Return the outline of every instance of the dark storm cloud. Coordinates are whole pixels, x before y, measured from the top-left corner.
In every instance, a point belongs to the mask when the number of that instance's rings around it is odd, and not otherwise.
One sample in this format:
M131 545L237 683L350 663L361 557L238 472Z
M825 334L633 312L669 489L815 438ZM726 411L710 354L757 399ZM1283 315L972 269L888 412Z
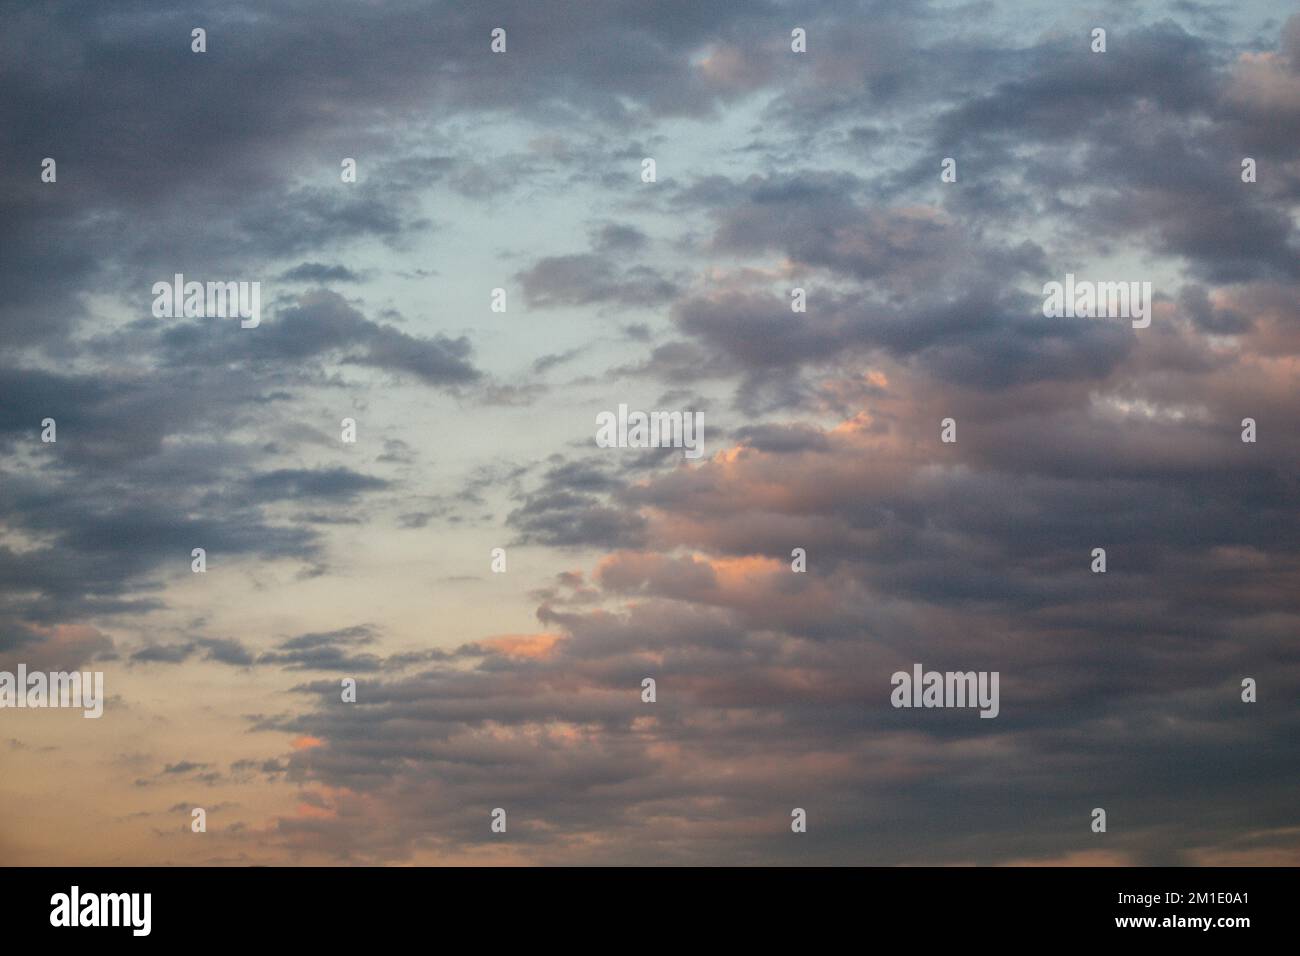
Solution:
M1266 177L1256 184L1242 184L1240 159L1261 149L1264 156L1276 155L1279 144L1300 142L1300 76L1292 62L1227 60L1211 41L1192 35L1170 21L1126 32L1100 56L1065 38L1039 46L1026 61L1021 78L1003 82L990 92L954 107L936 120L933 155L961 155L960 162L984 179L988 170L1021 171L1038 201L1019 213L1050 216L1072 235L1151 237L1154 251L1187 259L1204 276L1216 282L1299 275L1300 240L1284 206L1300 195L1300 182L1293 177ZM1062 198L1062 190L1086 190L1083 203ZM1284 31L1283 46L1294 41L1295 17ZM1257 141L1265 129L1273 140Z
M193 771L204 769L209 765L206 764L184 761L174 764L166 765L160 773L164 775L181 774L189 773Z
M216 662L239 667L248 667L253 665L254 658L250 651L239 641L235 639L203 639L197 643L207 651L207 659Z
M715 176L687 190L686 196L703 189L717 225L712 241L714 248L745 258L780 252L807 280L791 279L781 293L770 292L770 278L746 278L674 300L672 316L679 330L708 347L708 356L694 355L690 342L666 343L640 367L624 367L616 372L654 375L675 383L708 368L715 375L742 375L737 399L744 408L794 406L806 403L809 391L790 371L878 351L916 363L937 377L987 388L1002 388L1039 380L1105 377L1133 345L1133 336L1115 324L1043 321L1037 289L1051 272L1045 250L1025 238L1003 244L937 208L877 208L845 200L860 193L861 182L850 176L813 173L732 182ZM791 314L789 288L806 286L807 312ZM825 270L840 280L840 289L825 289L814 270ZM1003 282L1031 287L1035 295L1004 286ZM844 279L854 285L842 292Z
M283 273L280 277L282 281L296 281L318 285L329 282L340 282L353 283L361 281L362 277L352 270L343 265L328 265L317 262L305 262Z
M813 427L805 425L781 425L770 424L743 427L737 430L734 437L740 442L766 452L777 453L802 452L812 450L829 450L830 446L824 433Z
M1198 327L1208 333L1230 335L1249 331L1251 324L1249 317L1235 310L1216 308L1210 301L1207 289L1202 285L1191 284L1183 287L1180 291L1178 301L1180 308L1189 315Z
M186 643L167 645L153 645L141 648L130 655L132 663L153 663L178 664L186 662L202 651L202 659L237 667L251 667L255 661L254 655L238 640L226 638L200 638Z
M769 388L778 381L771 374L803 365L839 361L850 355L880 352L916 363L937 378L983 388L1004 388L1034 381L1105 377L1134 345L1133 333L1117 323L1047 320L1041 316L1041 300L1013 293L1000 300L991 292L979 287L953 298L918 296L902 307L865 297L821 293L806 315L791 316L789 301L776 294L739 291L679 300L672 316L681 331L708 345L717 358L704 361L691 357L684 366L765 375L764 386ZM671 358L674 347L689 356L689 345L662 346L639 371L676 382L683 378Z
M994 137L1012 132L1045 140L1053 137L1074 139L1082 126L1096 130L1115 112L1131 110L1139 98L1146 98L1160 115L1185 116L1212 108L1216 98L1216 59L1211 42L1190 34L1173 22L1166 21L1115 35L1105 54L1092 53L1089 42L1073 35L1062 35L1034 46L1023 60L1023 78L1006 80L986 96L975 96L951 112L939 125L941 144L967 143L971 138Z
M130 655L132 663L151 664L181 664L194 659L202 652L201 659L238 668L273 667L289 671L319 670L357 673L400 672L414 665L448 659L450 655L439 649L385 656L357 649L375 645L377 641L372 628L363 624L327 632L313 632L278 641L271 650L259 652L238 639L220 638L201 638L179 644L146 646Z
M508 514L506 524L516 532L518 544L534 543L564 548L633 546L644 541L644 519L636 513L605 504L593 496L560 491L543 491L527 496L521 506Z
M625 376L652 378L677 385L685 386L698 384L703 370L708 369L715 375L728 375L734 370L724 356L722 364L711 364L717 357L695 343L687 341L671 341L653 347L646 357L633 363L617 366L607 372L607 378L616 379Z
M593 253L550 257L542 259L514 277L522 284L528 304L538 308L609 303L633 307L644 307L671 300L679 291L678 286L651 267L636 264L622 269L608 258Z
M111 374L50 371L42 368L0 367L0 387L6 399L0 407L0 447L11 453L23 448L40 450L35 461L50 469L129 469L138 477L182 478L203 483L216 469L246 461L246 451L224 440L223 430L233 418L247 412L259 398L260 384L252 375L237 369L136 370L126 366ZM57 442L45 443L40 440L46 418L55 419ZM183 453L166 443L167 438L183 434L190 442Z
M532 362L532 370L539 374L544 373L559 366L573 361L586 351L586 347L579 347L559 353L554 353L542 356Z
M257 666L270 665L289 671L319 670L353 673L401 672L414 666L449 660L457 655L437 648L412 652L384 655L367 652L357 652L359 648L375 645L377 641L374 629L367 625L356 625L327 632L311 632L280 641L272 651L258 655Z
M372 629L362 625L326 632L313 632L300 635L283 641L279 646L285 650L302 650L313 649L340 644L372 644L375 640Z
M646 234L634 226L615 223L603 224L592 236L592 245L596 252L605 253L634 252L646 246L649 240Z
M19 552L8 546L0 548L0 576L5 615L41 622L74 621L96 614L142 613L162 606L155 594L166 580L189 574L190 550L203 546L214 563L232 559L320 561L320 539L309 527L271 524L259 505L279 500L348 500L389 487L385 480L344 469L256 469L252 464L262 453L225 437L232 421L257 411L258 379L254 373L186 368L144 374L92 375L9 368L0 372L6 399L0 412L0 440L14 456L0 485L0 511L10 532L32 536L33 545ZM235 648L207 647L207 658L247 664ZM46 444L38 440L43 418L56 419L58 441ZM174 649L147 649L137 658L143 661L181 653Z
M135 662L144 663L161 663L176 664L187 660L194 652L195 648L193 644L183 644L181 645L161 645L144 648L132 654L130 659Z
M988 236L977 236L972 230L935 208L892 207L854 202L865 186L857 177L838 173L807 172L774 176L755 176L736 182L706 180L683 192L679 201L704 201L712 208L716 226L711 245L717 251L739 255L780 252L800 267L825 269L859 281L870 280L892 290L914 293L939 283L951 287L976 275L995 275L1011 281L1020 276L1041 274L1044 267L1043 250L1030 241L1020 240L1005 245Z
M240 360L259 368L278 361L292 368L305 360L333 359L345 364L354 364L411 376L430 386L450 386L472 383L481 377L469 360L471 347L467 337L450 338L441 334L426 339L368 320L341 296L323 289L301 294L294 305L263 321L254 340L237 323L208 320L169 324L158 333L168 364L178 367Z
M282 642L276 650L259 655L257 663L261 665L274 665L290 670L337 670L347 673L370 673L380 670L384 663L380 656L372 653L356 653L353 648L370 642L366 638L357 639L340 631L333 635L316 635L324 639L294 645L293 641Z
M515 531L518 543L544 544L564 548L637 546L645 541L645 520L633 510L621 508L618 503L604 500L599 495L623 488L623 482L605 470L605 466L582 462L566 462L554 466L544 473L540 484L530 492L517 494L522 503L508 514L505 525Z
M158 576L189 575L190 549L202 545L212 561L224 556L306 560L316 556L318 545L310 530L269 525L257 508L228 508L218 516L189 514L195 504L190 489L155 485L134 495L108 482L90 486L73 496L63 483L10 478L0 494L0 506L10 527L35 536L47 543L20 553L0 548L0 584L10 597L10 606L40 619L69 619L81 614L142 609L155 605L147 590L137 593L136 588L158 583Z
M263 502L286 499L320 498L348 500L353 499L362 492L387 488L390 482L372 476L364 475L346 468L316 470L296 469L281 469L253 477L249 483L252 500Z

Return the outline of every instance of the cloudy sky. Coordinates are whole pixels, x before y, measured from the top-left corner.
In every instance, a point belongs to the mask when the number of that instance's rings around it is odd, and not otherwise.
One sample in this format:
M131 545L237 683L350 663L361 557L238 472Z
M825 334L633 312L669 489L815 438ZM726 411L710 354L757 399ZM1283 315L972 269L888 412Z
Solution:
M65 710L0 710L0 864L478 863L1164 864L1300 863L1300 428L1300 15L1286 2L925 3L919 0L156 3L152 1L7 9L0 37L0 668L103 670L109 700L99 721ZM1000 672L1001 714L891 708L891 673L924 667ZM618 407L703 411L705 454L596 447L595 415ZM154 318L152 283L173 277L261 282L262 325L242 330L236 318ZM1065 277L1153 283L1152 323L1043 317L1042 285ZM207 810L208 833L191 833L191 808ZM1242 678L1258 680L1258 703L1241 702ZM507 834L489 832L495 807L508 810ZM1107 809L1108 833L1090 831L1092 808ZM793 807L807 809L808 833L791 833ZM1094 547L1107 549L1107 573L1089 571ZM207 53L191 52L192 28L207 29ZM1107 52L1090 51L1092 28L1107 29ZM208 572L191 573L194 547L207 549ZM792 288L807 290L807 313L791 312Z

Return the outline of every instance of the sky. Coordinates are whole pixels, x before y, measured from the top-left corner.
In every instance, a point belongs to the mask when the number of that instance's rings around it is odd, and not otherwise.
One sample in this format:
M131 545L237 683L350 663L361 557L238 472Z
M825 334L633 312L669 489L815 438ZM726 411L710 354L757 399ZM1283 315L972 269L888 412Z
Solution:
M6 10L0 60L0 669L103 671L105 711L0 709L0 865L806 865L1295 865L1300 863L1300 427L1300 11L1285 2L940 3L847 1L125 2L29 4ZM1152 283L1152 323L1043 316L1043 286L1066 278ZM1000 711L893 708L891 675L914 667L1000 674ZM702 413L705 452L597 446L596 416L619 408ZM262 320L154 315L154 282L259 281Z

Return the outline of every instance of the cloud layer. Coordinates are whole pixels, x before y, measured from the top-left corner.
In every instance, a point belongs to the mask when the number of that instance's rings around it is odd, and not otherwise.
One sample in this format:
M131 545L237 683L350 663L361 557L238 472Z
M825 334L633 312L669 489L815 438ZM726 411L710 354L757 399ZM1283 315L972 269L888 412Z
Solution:
M1097 22L1061 10L894 2L573 4L524 1L490 5L358 4L56 6L9 16L0 49L13 120L0 151L0 665L106 670L108 731L4 711L17 804L0 804L0 844L16 862L241 863L1297 863L1300 606L1296 396L1300 373L1300 15L1281 21L1268 5L1109 5ZM594 414L620 405L705 412L705 457L594 446ZM892 709L890 675L913 665L1001 673L1001 715ZM151 283L174 275L263 282L263 323L151 316ZM1154 284L1152 324L1042 317L1042 285L1067 275ZM112 835L96 860L79 855L74 818ZM68 795L78 772L97 782L98 805ZM209 833L189 833L191 806L210 809ZM494 807L508 810L508 835L488 831ZM190 52L190 29L208 29L208 53ZM1095 25L1109 29L1104 55L1088 48ZM808 53L789 51L793 27L807 29ZM1240 701L1244 677L1259 681L1259 703ZM808 810L808 833L790 832L794 807ZM1105 836L1088 829L1097 806L1110 815ZM209 572L190 572L193 547L206 549ZM509 33L505 55L487 47L496 26ZM42 158L57 159L57 183L40 181ZM658 182L641 181L642 158L657 158Z

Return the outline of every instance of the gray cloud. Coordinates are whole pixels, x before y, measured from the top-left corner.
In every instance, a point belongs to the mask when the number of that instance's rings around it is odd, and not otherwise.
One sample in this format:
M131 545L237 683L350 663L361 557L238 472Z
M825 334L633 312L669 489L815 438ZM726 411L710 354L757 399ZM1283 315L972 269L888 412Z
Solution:
M230 778L291 789L312 814L230 826L229 839L280 858L389 862L480 847L486 822L472 807L510 807L512 845L525 860L608 863L986 863L1055 858L1094 849L1080 807L1105 805L1123 822L1106 846L1134 863L1186 863L1262 845L1294 859L1299 599L1295 422L1300 19L1256 24L1254 10L1179 2L1123 19L1102 59L1068 12L1041 35L1003 27L1005 10L888 2L823 2L799 11L811 52L789 53L792 7L773 3L612 2L589 6L576 27L570 3L513 0L493 9L510 34L508 56L490 54L482 12L460 5L323 3L307 18L283 8L60 4L7 16L0 53L12 113L0 151L0 519L0 656L66 666L120 657L133 669L223 666L282 681L249 729L311 739L292 753L231 761ZM526 549L538 633L457 637L432 649L384 620L321 631L305 623L231 637L168 601L199 545L215 566L277 562L319 578L332 572L331 543L374 524L408 544L428 528L483 529ZM709 410L712 458L690 465L660 450L606 454L539 419L544 452L502 452L493 422L574 407L617 386ZM323 394L406 421L427 391L484 418L487 446L458 448L417 428L345 464L317 427ZM1094 264L1161 279L1152 328L1042 319L1040 284ZM561 337L529 354L508 328L458 313L460 243L484 241ZM227 320L152 319L149 285L174 273L264 281L266 314L255 332ZM914 663L1002 672L1002 716L889 708L890 672ZM137 780L227 783L198 752ZM535 247L514 236L532 215L580 244ZM564 386L494 377L527 368L570 373ZM662 160L655 189L628 190L644 155ZM338 706L338 675L366 675L357 704ZM790 806L809 808L807 840L786 840ZM188 31L207 23L210 53L190 54ZM1241 677L1261 679L1260 703L1240 703ZM58 184L38 181L42 156L59 159ZM937 181L942 157L959 159L958 183ZM957 444L938 442L939 420L957 419ZM1108 549L1107 575L1087 570L1095 546ZM339 181L341 158L358 159L358 183ZM640 703L640 680L658 679L658 703ZM1240 181L1244 155L1259 159L1259 182ZM1239 441L1245 416L1259 420L1259 442ZM38 440L44 417L58 419L58 443ZM808 312L790 312L793 286L809 291ZM789 569L794 547L808 551L807 574ZM452 460L461 478L425 473Z
M651 267L638 265L622 268L596 254L577 254L544 258L516 276L530 305L537 308L605 303L615 303L627 306L649 306L670 300L679 292L678 287Z

